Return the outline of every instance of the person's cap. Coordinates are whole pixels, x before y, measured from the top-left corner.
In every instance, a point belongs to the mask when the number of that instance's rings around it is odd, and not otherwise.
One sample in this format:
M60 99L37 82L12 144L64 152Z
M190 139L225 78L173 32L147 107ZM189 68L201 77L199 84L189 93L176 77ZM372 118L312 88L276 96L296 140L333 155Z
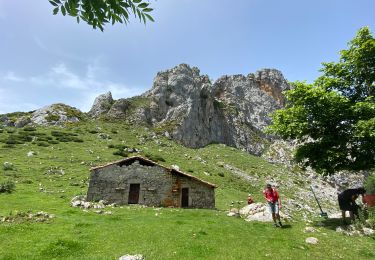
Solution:
M271 188L273 186L271 184L267 184L266 187L267 188Z

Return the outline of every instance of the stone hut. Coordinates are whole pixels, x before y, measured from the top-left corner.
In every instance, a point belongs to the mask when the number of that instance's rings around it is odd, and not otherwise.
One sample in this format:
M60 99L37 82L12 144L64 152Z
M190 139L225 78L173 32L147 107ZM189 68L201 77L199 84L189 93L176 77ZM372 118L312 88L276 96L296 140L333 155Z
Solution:
M92 201L105 200L111 203L124 204L140 204L150 206L155 206L193 208L215 208L215 191L216 185L209 183L191 175L175 169L168 168L150 160L139 156L135 156L101 166L91 168L91 175L87 197L87 201Z

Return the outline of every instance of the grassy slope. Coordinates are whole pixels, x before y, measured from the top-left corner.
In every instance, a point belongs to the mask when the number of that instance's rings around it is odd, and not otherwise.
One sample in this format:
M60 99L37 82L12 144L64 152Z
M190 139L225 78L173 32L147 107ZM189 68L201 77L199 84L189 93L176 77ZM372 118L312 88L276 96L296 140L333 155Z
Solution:
M319 232L311 235L303 233L305 223L293 221L287 229L273 229L269 224L257 223L249 223L242 220L227 217L225 212L232 200L245 200L248 192L253 193L256 201L261 201L261 189L267 176L276 175L281 179L283 170L280 166L269 164L261 159L222 145L211 145L205 148L196 150L185 148L171 141L164 139L158 144L149 131L142 128L134 129L118 124L108 123L92 124L72 125L69 131L77 133L84 143L73 142L53 144L45 148L31 143L19 144L14 148L0 148L0 163L9 162L15 164L15 169L6 171L0 167L0 182L7 180L17 181L16 191L10 194L0 194L0 216L29 211L35 212L42 210L57 216L45 223L29 222L0 224L0 259L116 259L120 256L129 253L141 253L149 259L261 259L271 255L277 259L321 259L344 258L373 259L375 241L371 238L346 237L337 233L329 227L318 227ZM136 206L110 209L113 215L98 215L91 210L87 212L69 206L70 199L75 195L87 193L87 180L90 166L101 164L121 158L112 154L115 150L108 148L108 144L123 144L140 149L145 153L162 156L166 161L161 163L167 166L177 164L183 170L220 186L216 191L216 203L218 210L194 210L141 208ZM259 179L257 183L249 183L233 175L217 162L228 163ZM91 134L89 130L94 130L98 126L102 129L98 132L108 133L113 139L104 140L97 137L97 133ZM65 175L51 175L45 174L50 167L63 168ZM318 245L308 246L304 241L307 236L316 236L320 241ZM53 128L39 128L38 132L49 134ZM37 155L29 157L25 154L30 151L36 151ZM4 130L0 136L3 140L8 134ZM286 194L291 191L281 189L281 193Z

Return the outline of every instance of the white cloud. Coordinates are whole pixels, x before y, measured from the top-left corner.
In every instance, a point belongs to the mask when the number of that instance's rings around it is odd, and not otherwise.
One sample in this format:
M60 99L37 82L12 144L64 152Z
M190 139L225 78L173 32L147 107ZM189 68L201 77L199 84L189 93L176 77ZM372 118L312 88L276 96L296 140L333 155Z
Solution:
M16 111L28 111L37 109L43 106L58 102L61 102L76 107L85 112L89 111L96 97L101 94L111 91L112 95L114 99L125 98L141 94L145 88L136 87L132 87L122 83L107 79L109 70L105 67L101 66L99 60L95 60L88 64L83 72L78 73L64 63L60 63L53 66L44 74L29 77L23 76L19 76L16 72L10 71L6 73L0 74L0 113Z
M88 111L91 107L95 98L99 95L104 93L110 91L115 99L133 96L140 94L142 89L128 86L124 84L102 79L98 79L96 75L101 75L107 69L95 64L88 64L85 73L82 75L74 72L63 63L53 66L47 74L33 77L30 78L30 81L33 85L45 88L56 88L61 90L63 89L69 92L73 92L70 94L76 98L79 96L83 98L79 99L79 104L74 105L83 111ZM73 106L68 102L66 103Z
M24 79L18 76L12 71L8 71L4 76L3 79L7 81L21 82L25 80Z

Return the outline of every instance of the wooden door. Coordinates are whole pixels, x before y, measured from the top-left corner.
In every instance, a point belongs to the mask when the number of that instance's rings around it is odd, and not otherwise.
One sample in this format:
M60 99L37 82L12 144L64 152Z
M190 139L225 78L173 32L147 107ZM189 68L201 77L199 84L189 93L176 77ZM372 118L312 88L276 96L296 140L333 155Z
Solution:
M181 193L181 207L189 207L189 188L182 188Z
M130 184L129 195L128 200L128 204L138 204L139 200L140 184Z

